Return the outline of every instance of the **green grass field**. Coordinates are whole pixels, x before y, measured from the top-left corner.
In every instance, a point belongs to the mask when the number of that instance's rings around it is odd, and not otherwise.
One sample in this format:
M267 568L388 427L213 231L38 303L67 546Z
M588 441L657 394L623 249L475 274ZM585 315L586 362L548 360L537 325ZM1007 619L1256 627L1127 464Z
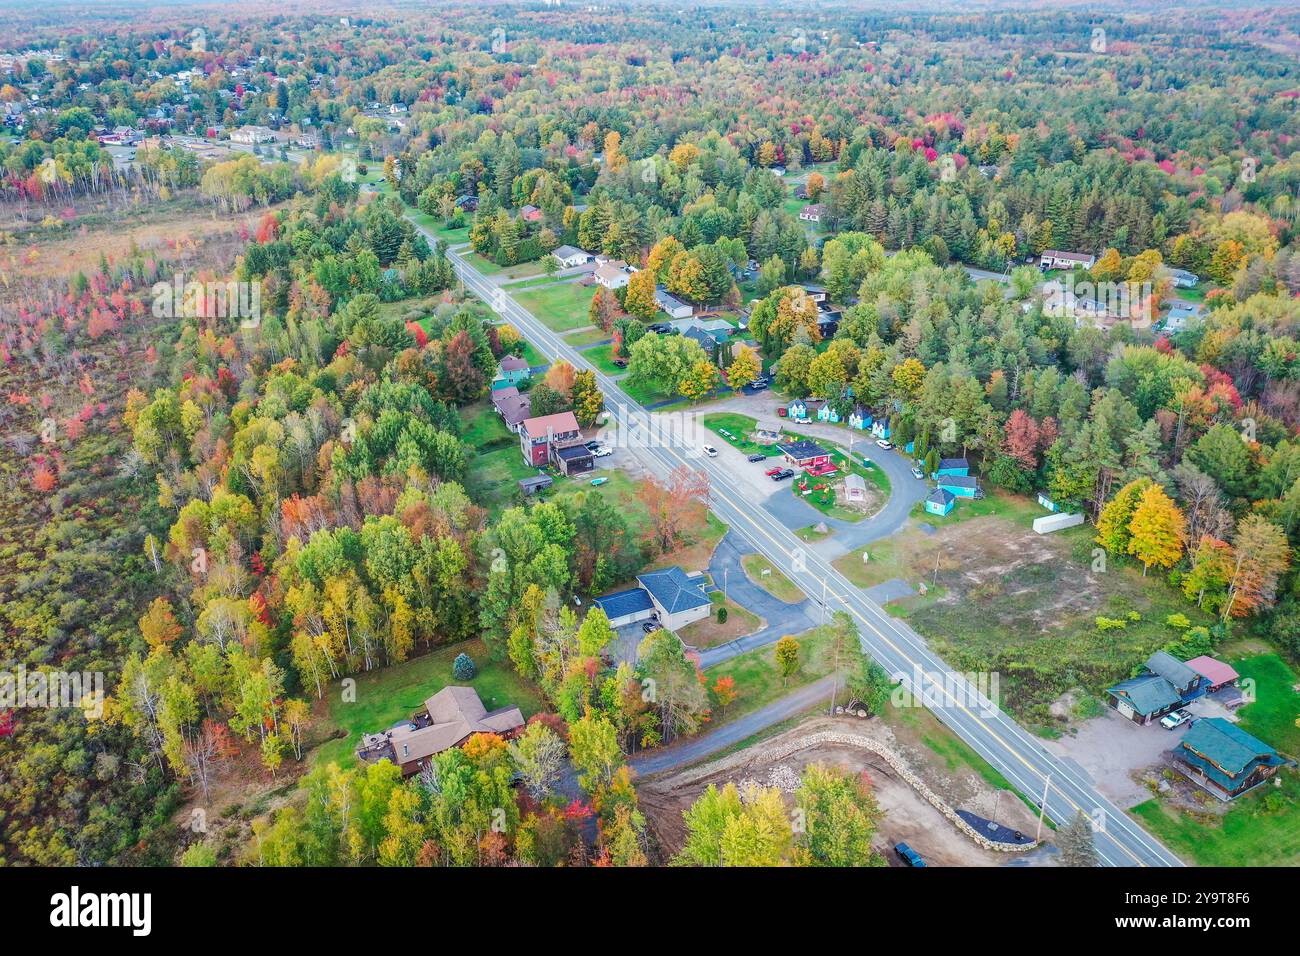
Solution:
M796 604L806 599L804 593L764 556L757 554L742 556L741 563L747 576L756 584L778 599L787 603Z
M504 275L507 279L512 280L535 277L542 274L544 267L541 259L509 266L501 266L474 251L466 256L467 261L476 269L486 275Z
M817 628L794 636L800 645L799 657L800 668L784 683L775 658L775 643L734 657L706 671L710 685L719 677L730 676L735 680L737 698L723 716L724 720L730 720L774 702L799 687L822 678L832 671L832 663L828 649L829 629Z
M426 699L449 684L458 683L452 676L452 663L460 652L468 653L478 667L478 674L469 682L489 710L516 704L526 717L543 710L544 705L537 689L520 678L508 661L497 663L490 661L485 646L479 641L471 641L437 650L399 664L356 676L355 702L344 702L340 684L334 682L326 691L328 716L325 732L345 731L346 737L328 740L313 751L311 758L314 764L334 762L346 767L355 763L354 751L361 734L384 730L418 711Z
M461 437L464 442L479 452L492 451L507 446L517 449L519 439L509 429L486 398L464 407L460 411L462 431Z
M609 344L585 350L581 353L591 364L604 373L611 375L622 375L626 370L615 365L612 355L613 345Z
M517 292L514 296L518 303L532 313L546 326L556 332L564 332L590 325L589 310L593 294L592 288L574 282L542 285Z

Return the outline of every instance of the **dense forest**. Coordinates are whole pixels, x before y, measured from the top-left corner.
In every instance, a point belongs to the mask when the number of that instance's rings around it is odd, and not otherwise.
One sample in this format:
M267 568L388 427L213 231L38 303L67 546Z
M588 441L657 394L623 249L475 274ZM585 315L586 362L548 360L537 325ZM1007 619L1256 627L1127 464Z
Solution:
M609 620L572 599L606 592L684 543L705 520L708 488L687 468L638 489L649 532L596 491L504 507L476 493L466 408L484 399L503 356L526 354L521 335L457 286L446 252L452 238L498 268L542 261L564 244L640 266L624 290L594 293L590 315L629 360L630 380L698 400L725 382L697 344L650 331L656 284L691 303L746 310L761 360L741 349L724 378L738 387L768 367L782 393L887 411L918 458L969 454L990 485L1086 511L1106 554L1165 578L1214 622L1186 630L1178 647L1203 654L1237 628L1300 658L1300 364L1297 16L1286 11L928 13L516 5L431 10L381 4L358 16L227 10L207 15L201 44L186 11L71 26L18 16L0 97L11 135L0 137L0 363L4 375L0 658L7 667L106 672L109 695L100 719L65 710L23 711L0 746L0 862L42 864L643 864L656 861L625 755L696 733L728 700L665 630L647 636L637 665L608 663ZM323 698L336 683L474 638L538 691L547 706L513 742L485 737L439 755L431 774L405 784L393 764L308 766ZM1035 293L1040 255L1055 248L1093 257L1087 281L1138 284L1152 316L1176 300L1172 269L1196 273L1203 312L1186 327L1096 326L1049 310ZM798 797L854 836L852 855L836 856L822 830L756 850L751 862L869 862L874 802L850 781L810 772ZM252 778L284 782L288 798L251 823L244 844L216 846L182 825L177 813L236 763ZM181 210L197 224L184 241L91 256L69 274L37 268L44 250L112 230L115 217ZM156 315L154 285L179 273L258 286L263 315L252 328L222 315ZM558 362L533 389L533 412L573 410L589 426L603 407L594 376ZM217 141L252 125L313 142L301 163L262 151L213 161L181 146L184 135ZM861 697L878 693L879 673L854 655L851 622L829 624ZM733 792L701 808L765 833L762 804L740 805ZM826 340L802 289L820 285L844 313ZM786 177L808 171L804 197L824 206L815 230L789 204ZM100 140L120 126L147 136L124 168ZM562 798L556 785L567 752L582 796ZM702 836L680 861L710 863Z

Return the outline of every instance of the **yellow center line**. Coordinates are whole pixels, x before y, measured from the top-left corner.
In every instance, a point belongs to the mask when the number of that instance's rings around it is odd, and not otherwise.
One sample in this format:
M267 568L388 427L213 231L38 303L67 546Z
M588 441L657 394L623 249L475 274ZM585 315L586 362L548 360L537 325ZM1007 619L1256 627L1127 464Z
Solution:
M958 709L1021 763L1031 776L1047 780L1047 790L1054 790L1075 812L1085 812L1060 786L1051 784L1051 773L1045 774L1031 763L1018 748L996 731L983 717L971 710L954 696L949 689L907 652L887 636L884 631L844 596L828 588L827 592L909 665L937 688ZM615 382L596 369L575 349L548 330L543 334L533 328L534 336L548 343L557 358L566 352L577 360L576 364L595 372L606 384L607 389L618 393L625 400L619 403L621 416L615 416L625 424L632 414L641 409ZM723 482L715 485L711 480L710 496L719 491L721 497L737 516L786 558L792 558L795 551L805 554L802 548L796 544L793 551L774 536L768 528L756 521L732 495L732 490ZM478 284L501 296L500 302L527 314L529 322L540 326L540 322L515 302L503 287L495 287L471 272ZM684 466L694 468L696 463L689 461L673 447L665 445L660 449L662 463L671 466L673 458ZM826 579L843 577L819 556L814 557ZM1148 865L1120 841L1111 838L1110 842L1120 849L1140 866ZM711 470L721 470L704 462L699 462L705 474L712 478ZM1069 780L1081 789L1088 789L1080 781ZM471 268L461 259L461 265L467 269ZM459 253L450 254L460 260ZM655 414L647 409L645 415Z

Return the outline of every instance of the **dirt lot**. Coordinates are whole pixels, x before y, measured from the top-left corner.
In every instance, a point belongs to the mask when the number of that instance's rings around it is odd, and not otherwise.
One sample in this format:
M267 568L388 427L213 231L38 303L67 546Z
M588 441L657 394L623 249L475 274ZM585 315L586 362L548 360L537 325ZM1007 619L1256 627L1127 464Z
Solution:
M907 783L876 753L848 745L819 745L788 752L791 745L812 734L828 730L858 734L884 743L907 760L912 769L954 806L991 816L996 791L972 772L939 772L905 739L898 737L891 726L877 719L865 721L815 716L787 731L711 763L658 775L637 784L642 806L665 861L679 850L686 837L681 814L710 784L750 781L786 789L791 806L798 773L810 763L823 763L866 774L884 814L874 845L892 865L901 865L890 851L896 842L907 842L933 866L990 866L1003 864L1017 856L981 850ZM1033 819L1027 808L1013 794L1003 793L997 800L999 821L1032 833Z
M1157 576L1142 578L1140 567L1122 566L1116 559L1094 568L1091 526L1042 537L1028 527L1034 512L1026 514L1018 502L993 502L1002 512L946 524L935 518L933 534L926 534L915 522L892 539L870 545L871 561L863 563L860 551L843 557L835 565L860 586L869 587L897 576L916 588L924 581L929 592L893 604L951 665L962 670L1000 672L1002 703L1021 716L1047 725L1051 720L1047 708L1062 693L1078 686L1095 696L1176 635L1165 620L1173 612L1183 613L1197 625L1205 618ZM1097 617L1126 620L1121 629L1099 632Z

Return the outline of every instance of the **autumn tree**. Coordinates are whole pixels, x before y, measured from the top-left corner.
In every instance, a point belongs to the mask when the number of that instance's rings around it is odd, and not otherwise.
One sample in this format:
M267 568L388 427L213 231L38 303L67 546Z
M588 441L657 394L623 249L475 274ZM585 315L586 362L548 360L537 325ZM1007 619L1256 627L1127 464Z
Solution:
M1142 561L1145 575L1152 565L1162 569L1172 567L1180 558L1183 552L1186 530L1186 521L1184 516L1160 485L1151 484L1142 494L1134 510L1129 526L1130 536L1127 552Z

